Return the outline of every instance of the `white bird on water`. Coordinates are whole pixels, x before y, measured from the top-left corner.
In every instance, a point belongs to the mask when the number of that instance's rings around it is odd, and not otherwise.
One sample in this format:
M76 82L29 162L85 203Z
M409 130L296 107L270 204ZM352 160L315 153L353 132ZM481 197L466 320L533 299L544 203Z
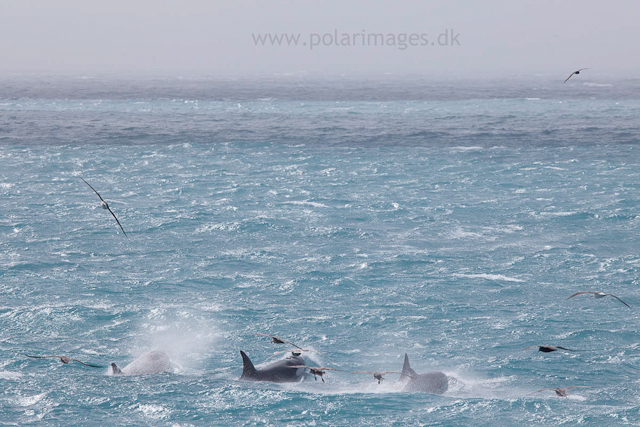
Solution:
M101 207L104 209L109 211L114 218L125 236L125 237L129 238L128 237L118 219L110 208L106 202L101 196L84 178L80 177L95 193L100 199L101 201Z

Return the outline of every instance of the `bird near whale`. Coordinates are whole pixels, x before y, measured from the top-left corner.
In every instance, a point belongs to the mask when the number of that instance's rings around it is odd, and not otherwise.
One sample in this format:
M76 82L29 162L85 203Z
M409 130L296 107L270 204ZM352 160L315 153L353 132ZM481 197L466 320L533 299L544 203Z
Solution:
M536 391L537 392L530 393L533 394L545 391L551 390L555 391L556 395L560 397L568 397L567 394L567 390L569 390L575 388L585 388L588 386L570 386L572 387L560 388L548 388Z
M289 344L301 350L305 350L299 346L291 342L278 337L267 334L263 334L259 333L261 334L254 334L254 336L260 336L267 337L271 338L271 342L277 344Z
M435 394L444 394L448 389L448 376L442 372L435 371L419 374L412 369L410 365L408 356L405 352L404 362L401 375L398 381L407 381L403 389L406 392L423 392Z
M377 380L379 385L384 379L384 375L391 373L396 373L400 374L402 372L396 371L366 371L360 370L362 371L357 371L350 373L353 374L369 374L373 375L374 380Z
M294 382L299 382L304 374L305 368L298 368L292 369L293 366L305 366L304 358L300 356L293 356L272 362L258 369L254 366L252 362L245 352L240 351L243 362L243 369L240 380L253 381L264 381L277 383Z
M301 349L295 348L293 349L287 350L274 352L274 353L262 362L263 363L264 363L273 358L279 355L290 353L293 356L300 356L304 353L310 353L321 354L320 352L315 350L309 349Z
M313 367L302 365L292 365L294 366L289 366L289 368L298 369L302 368L303 369L308 369L309 373L313 375L315 380L317 381L317 377L320 377L323 383L325 382L323 377L326 373L326 371L340 371L340 369L333 368L327 367Z
M80 177L94 192L100 199L101 201L101 207L106 210L108 210L116 221L121 230L125 236L126 237L128 238L128 236L124 230L120 222L107 203L97 191L82 177Z
M35 356L24 354L27 357L36 359L51 358L55 358L60 359L60 361L64 364L69 364L72 362L76 362L90 367L99 368L104 368L104 366L96 365L80 361L80 360L74 358L70 358L66 356L62 355L53 355L39 356Z

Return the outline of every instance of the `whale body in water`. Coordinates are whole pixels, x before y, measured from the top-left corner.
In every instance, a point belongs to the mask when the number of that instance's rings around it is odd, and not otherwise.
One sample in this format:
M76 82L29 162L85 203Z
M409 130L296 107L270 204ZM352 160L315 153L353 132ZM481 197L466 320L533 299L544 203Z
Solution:
M121 369L114 363L111 364L111 371L113 375L144 375L161 373L166 372L173 373L173 366L167 354L162 351L157 350L144 354L123 368Z
M405 355L403 367L399 381L407 381L406 385L404 386L403 391L408 392L425 392L435 394L444 394L448 389L448 376L442 372L436 371L419 374L414 371L410 366L408 355L405 352Z
M294 368L291 366L301 365L305 365L304 359L299 356L293 356L270 363L257 370L247 355L242 351L240 351L243 361L243 371L240 380L255 381L267 381L276 383L293 382L300 381L305 371L303 368Z

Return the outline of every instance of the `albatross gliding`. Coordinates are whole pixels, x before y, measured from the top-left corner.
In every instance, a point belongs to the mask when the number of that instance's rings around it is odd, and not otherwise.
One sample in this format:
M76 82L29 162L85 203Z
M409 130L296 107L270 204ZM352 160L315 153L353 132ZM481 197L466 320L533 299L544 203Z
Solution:
M571 73L570 76L562 83L566 83L573 75L579 75L582 70L590 69L588 68L583 68L578 70L577 70Z
M84 178L80 177L95 193L100 199L101 201L101 207L104 209L108 210L114 218L125 236L128 238L128 237L122 226L117 218L106 202L101 196Z
M79 360L65 356L57 355L35 356L24 354L27 357L36 359L51 358L58 358L64 364L68 364L73 361L90 367L99 368L104 368L104 366L95 365L83 362Z
M630 308L631 308L629 305L618 297L610 293L606 293L598 291L582 291L574 294L566 299L570 299L578 295L585 294L589 294L587 293L593 294L592 297L599 298L603 298L607 296L610 296L616 299L626 306Z

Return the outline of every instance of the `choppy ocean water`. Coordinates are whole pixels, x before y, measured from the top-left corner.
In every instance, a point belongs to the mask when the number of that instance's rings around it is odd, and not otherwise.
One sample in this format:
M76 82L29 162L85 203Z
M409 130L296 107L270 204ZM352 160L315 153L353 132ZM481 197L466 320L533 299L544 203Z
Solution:
M558 424L637 425L640 421L639 310L640 89L637 81L584 79L564 86L542 79L532 81L447 83L267 81L123 81L7 79L0 88L0 423L51 425L471 425ZM309 357L308 364L343 369L326 375L324 384L308 376L301 384L240 383L242 349L257 363L284 348L252 335L269 332L323 353ZM114 378L103 369L25 358L26 354L63 354L93 363L125 365L139 355L158 348L168 353L177 368L174 374ZM443 396L399 392L393 374L379 386L370 377L348 374L357 370L400 370L405 351L416 371L444 370L453 380ZM131 238L126 239L80 176L86 178L108 202ZM630 304L631 310L612 298L567 297L582 290L611 292ZM580 351L544 354L522 348L547 343ZM538 389L587 385L570 391L566 400Z

